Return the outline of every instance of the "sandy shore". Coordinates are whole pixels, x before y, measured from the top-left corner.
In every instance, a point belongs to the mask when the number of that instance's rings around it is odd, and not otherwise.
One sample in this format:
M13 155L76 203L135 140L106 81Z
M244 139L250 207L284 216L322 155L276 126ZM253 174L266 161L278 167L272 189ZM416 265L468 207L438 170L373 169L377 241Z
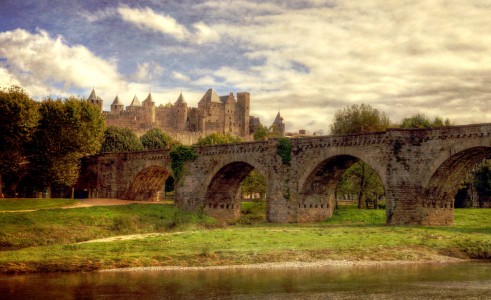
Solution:
M311 262L302 262L298 261L292 262L276 262L252 264L240 265L210 266L185 267L179 266L165 266L143 267L136 267L112 269L99 270L99 272L120 272L151 271L190 271L213 270L230 270L253 269L261 270L272 269L293 269L316 268L339 268L364 267L398 265L421 264L461 263L469 260L454 258L446 256L436 256L429 260L424 260L406 261L402 260L386 261L377 261L361 260L357 261L341 260L323 260Z

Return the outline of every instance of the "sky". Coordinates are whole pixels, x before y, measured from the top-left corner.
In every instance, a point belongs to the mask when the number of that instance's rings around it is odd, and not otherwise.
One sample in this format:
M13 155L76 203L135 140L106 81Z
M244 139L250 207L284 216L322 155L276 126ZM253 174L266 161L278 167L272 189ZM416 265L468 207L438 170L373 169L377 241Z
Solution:
M241 92L251 93L251 115L258 116L263 124L270 125L279 110L289 132L301 129L328 134L335 112L353 104L368 104L386 113L394 124L417 113L448 118L455 124L485 123L491 120L491 0L366 0L362 1L330 0L261 1L245 0L166 1L160 0L125 1L95 0L0 0L0 87L20 85L34 98L78 96L88 98L92 87L103 100L106 111L117 95L128 106L135 95L142 101L150 91L157 105L176 101L181 90L189 106L194 107L209 87L215 89L219 95Z

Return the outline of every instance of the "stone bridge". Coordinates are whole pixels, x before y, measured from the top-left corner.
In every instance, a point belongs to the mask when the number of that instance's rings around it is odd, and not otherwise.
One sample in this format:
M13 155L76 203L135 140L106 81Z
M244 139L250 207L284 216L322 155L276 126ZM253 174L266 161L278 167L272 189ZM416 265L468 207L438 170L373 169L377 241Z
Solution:
M291 139L293 146L290 164L284 164L277 152L278 140L225 145L195 147L198 155L195 161L185 163L184 174L175 189L175 202L177 206L190 210L204 209L208 214L222 220L234 220L240 215L240 184L254 168L265 177L267 182L266 203L267 220L271 222L310 222L322 220L331 216L335 205L335 191L338 181L345 170L358 160L362 160L376 170L384 186L386 199L386 223L393 225L411 224L428 225L449 225L453 223L453 209L454 197L461 182L474 166L486 158L491 158L491 124L477 124L429 129L390 129L384 132L333 136L326 136ZM168 151L148 151L131 153L112 153L96 157L97 184L96 188L98 197L128 199L156 199L168 176L172 175L171 164Z

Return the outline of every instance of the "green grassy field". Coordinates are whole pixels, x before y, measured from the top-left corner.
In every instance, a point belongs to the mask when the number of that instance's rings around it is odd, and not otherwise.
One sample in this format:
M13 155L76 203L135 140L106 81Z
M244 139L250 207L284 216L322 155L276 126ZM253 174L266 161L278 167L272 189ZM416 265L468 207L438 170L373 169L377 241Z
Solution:
M431 260L436 254L462 258L491 258L491 209L455 209L455 227L401 227L385 226L385 210L359 210L349 206L343 207L328 221L312 224L271 224L259 221L254 223L250 220L225 227L217 225L213 220L205 216L180 211L170 205L154 205L132 204L125 206L117 206L47 210L32 212L0 214L0 243L2 250L0 257L0 273L19 272L76 271L135 266L203 266L285 261L311 261L323 259L366 260ZM157 232L161 235L132 240L119 240L104 242L74 243L93 239L118 235ZM250 210L253 204L247 204L244 210Z
M81 201L77 200L71 199L22 199L0 199L0 212L5 211L33 210L44 209L49 209L65 207L74 205Z

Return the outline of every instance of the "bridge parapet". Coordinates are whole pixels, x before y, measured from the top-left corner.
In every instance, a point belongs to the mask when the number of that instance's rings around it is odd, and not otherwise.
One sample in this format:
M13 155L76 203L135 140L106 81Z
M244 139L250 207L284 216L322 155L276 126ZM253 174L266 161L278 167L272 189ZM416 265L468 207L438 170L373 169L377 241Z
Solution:
M453 221L453 198L459 183L476 163L491 156L491 123L424 129L389 129L383 132L343 135L322 136L292 139L292 158L289 164L283 164L277 152L278 139L264 141L225 145L195 146L198 157L195 161L186 162L182 179L176 187L176 202L180 207L192 210L201 207L219 218L237 218L240 207L239 184L252 169L256 169L267 178L267 210L268 220L276 222L308 222L324 219L331 215L334 207L336 185L343 172L359 159L371 166L379 175L384 186L387 203L387 224L450 225ZM135 199L152 196L172 172L169 150L126 153L108 153L97 158L97 189L99 197Z

